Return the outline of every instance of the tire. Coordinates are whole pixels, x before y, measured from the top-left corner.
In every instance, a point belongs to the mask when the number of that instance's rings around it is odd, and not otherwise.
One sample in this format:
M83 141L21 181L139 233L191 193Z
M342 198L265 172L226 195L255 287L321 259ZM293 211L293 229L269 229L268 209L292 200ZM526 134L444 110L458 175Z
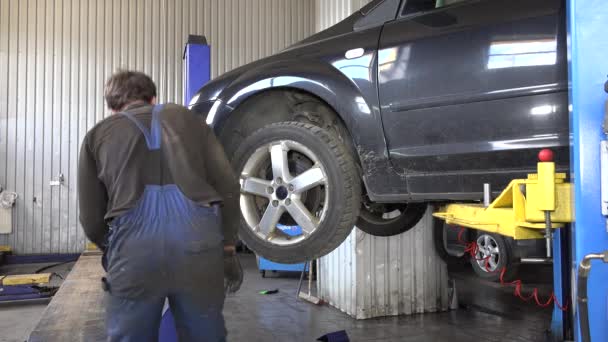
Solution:
M516 274L519 264L514 262L513 253L513 246L512 239L506 238L500 235L479 231L476 236L479 250L475 258L470 258L470 262L477 276L483 279L495 282L499 282L502 268L506 268L504 279L506 281L512 280ZM487 248L494 249L491 253L493 262L488 263L488 267L486 269L486 263L483 259L491 254Z
M434 245L437 255L448 264L461 263L467 259L467 255L464 251L464 244L469 241L469 237L471 230L466 230L462 235L462 242L458 241L454 241L448 237L449 229L453 229L442 220L433 217L433 237ZM457 244L462 246L462 251L456 252L448 248L449 244Z
M273 261L283 263L297 263L315 259L329 253L342 243L353 228L359 212L361 189L355 162L352 156L336 134L310 124L299 122L280 122L263 127L242 141L233 156L232 164L241 180L241 226L239 232L240 237L246 245L259 255ZM297 225L306 233L290 235L280 228Z
M382 204L372 203L368 205L362 204L356 225L361 230L371 235L384 237L398 235L411 229L421 220L425 213L427 208L427 203L391 204ZM390 217L391 214L396 214L397 216Z

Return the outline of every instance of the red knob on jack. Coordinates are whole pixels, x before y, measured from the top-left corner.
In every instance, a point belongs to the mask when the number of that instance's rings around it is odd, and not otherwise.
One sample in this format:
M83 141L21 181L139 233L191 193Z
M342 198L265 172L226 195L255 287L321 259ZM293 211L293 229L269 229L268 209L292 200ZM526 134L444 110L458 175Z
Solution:
M539 161L544 162L552 162L554 157L552 150L548 149L543 149L539 152L538 157Z

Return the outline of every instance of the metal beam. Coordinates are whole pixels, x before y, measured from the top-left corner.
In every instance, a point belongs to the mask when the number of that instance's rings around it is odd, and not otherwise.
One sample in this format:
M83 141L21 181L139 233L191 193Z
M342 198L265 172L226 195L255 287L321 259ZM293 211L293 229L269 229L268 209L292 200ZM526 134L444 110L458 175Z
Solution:
M604 106L607 95L604 91L604 83L608 74L608 37L606 33L606 22L608 18L608 0L567 0L568 41L569 45L569 73L571 88L570 94L571 114L571 168L574 185L575 221L572 227L572 239L570 247L572 252L572 273L586 254L608 250L608 235L605 218L601 213L600 179L600 141L605 138L602 129L605 112ZM592 341L608 341L608 314L606 288L606 279L608 279L608 265L597 265L589 279L589 312ZM575 337L577 341L581 340L578 321L579 310L575 309Z

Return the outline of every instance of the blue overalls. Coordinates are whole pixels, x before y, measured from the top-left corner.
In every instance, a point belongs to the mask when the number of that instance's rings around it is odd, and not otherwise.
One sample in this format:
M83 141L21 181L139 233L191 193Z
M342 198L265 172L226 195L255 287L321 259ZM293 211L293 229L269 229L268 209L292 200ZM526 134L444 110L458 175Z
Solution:
M136 207L111 222L107 248L104 257L107 268L107 284L106 328L109 341L158 341L158 334L163 306L167 298L176 323L176 327L180 341L225 341L226 332L222 312L224 299L223 282L223 247L219 207L203 207L187 198L176 184L153 185L149 184L145 189ZM122 113L137 126L144 136L149 150L161 149L162 131L159 114L162 106L156 105L153 112L150 130L129 113Z

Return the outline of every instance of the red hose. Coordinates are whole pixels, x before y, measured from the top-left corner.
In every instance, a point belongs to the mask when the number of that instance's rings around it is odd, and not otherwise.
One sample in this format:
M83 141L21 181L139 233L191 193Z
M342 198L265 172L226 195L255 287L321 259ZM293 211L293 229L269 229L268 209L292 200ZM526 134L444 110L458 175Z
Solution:
M514 286L514 295L526 303L533 298L537 306L545 308L549 306L553 303L562 311L568 311L568 303L561 305L558 300L554 292L552 292L549 298L544 303L539 299L538 288L534 288L531 294L527 296L522 294L523 282L519 279L508 283L504 279L507 270L504 266L500 271L500 282L502 286ZM487 272L494 273L498 271L498 270L491 271L489 267L489 260L490 256L481 259L477 258L479 247L476 241L466 242L462 238L466 228L460 226L460 230L458 234L458 242L465 246L465 253L476 260L479 261L485 260L485 267Z

